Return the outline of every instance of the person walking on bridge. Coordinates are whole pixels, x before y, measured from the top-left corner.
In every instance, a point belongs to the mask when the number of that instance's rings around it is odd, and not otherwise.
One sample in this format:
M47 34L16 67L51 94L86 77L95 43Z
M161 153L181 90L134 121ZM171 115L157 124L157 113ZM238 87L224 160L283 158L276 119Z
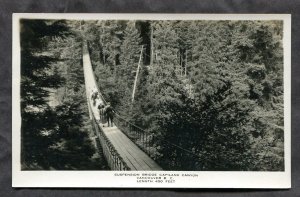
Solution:
M100 119L100 122L104 123L104 108L105 106L101 101L98 106L99 115Z
M113 126L113 111L112 107L108 101L107 105L104 110L104 114L108 123L108 127L110 127L110 124L112 128Z
M94 87L94 90L93 88L91 98L93 102L93 106L97 105L96 104L96 101L98 97L98 91L96 87Z

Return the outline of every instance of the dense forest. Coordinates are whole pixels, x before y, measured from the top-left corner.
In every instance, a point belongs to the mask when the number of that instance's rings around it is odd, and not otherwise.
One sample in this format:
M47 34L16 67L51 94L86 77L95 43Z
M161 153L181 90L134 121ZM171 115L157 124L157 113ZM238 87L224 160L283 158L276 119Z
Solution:
M107 169L107 165L102 158L103 156L97 151L97 147L93 141L93 134L88 112L87 102L86 101L82 63L82 35L76 29L77 23L67 23L63 21L27 20L21 20L21 92L22 138L21 145L22 149L21 154L22 170L98 170Z
M144 129L149 135L155 137L155 141L152 145L152 156L165 170L227 170L284 171L283 72L283 26L281 21L41 21L23 20L22 24L21 41L22 55L21 72L22 76L21 87L22 109L22 163L24 169L103 169L107 168L101 160L101 150L97 151L93 143L86 101L81 57L83 41L87 41L95 75L100 89L106 99L110 101L113 107L122 117Z

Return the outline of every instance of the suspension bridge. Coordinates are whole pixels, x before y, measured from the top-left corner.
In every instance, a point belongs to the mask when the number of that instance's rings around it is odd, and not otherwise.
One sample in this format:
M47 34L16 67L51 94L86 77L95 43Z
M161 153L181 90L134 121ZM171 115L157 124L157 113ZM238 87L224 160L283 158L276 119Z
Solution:
M93 88L97 87L100 98L99 101L105 104L107 103L97 85L93 71L87 46L87 43L83 47L83 63L85 83L87 100L89 108L89 112L95 134L100 142L103 152L109 166L113 170L125 170L148 171L153 170L158 171L163 169L149 156L151 152L150 143L153 143L153 139L145 133L145 131L122 118L122 117L114 111L114 127L108 127L100 122L100 117L96 104L94 106L90 96ZM133 142L133 138L135 139L136 144Z

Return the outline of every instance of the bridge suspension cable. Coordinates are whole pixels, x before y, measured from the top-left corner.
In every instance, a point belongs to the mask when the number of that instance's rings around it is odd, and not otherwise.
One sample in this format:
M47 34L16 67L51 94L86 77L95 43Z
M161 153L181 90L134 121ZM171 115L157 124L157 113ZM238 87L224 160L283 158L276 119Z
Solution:
M207 159L201 156L196 154L193 150L189 150L181 146L164 139L159 139L142 128L129 121L123 117L117 112L113 109L113 113L115 117L115 121L114 122L128 138L132 141L147 154L155 160L157 160L157 157L154 150L153 149L154 142L158 140L162 142L164 145L169 147L178 152L182 155L189 155L199 162L202 161L212 162L211 160L207 160ZM104 104L107 105L108 101L107 100L100 90L96 82L95 78L95 74L96 73L92 72L94 81L96 85L96 89L98 90L98 93ZM141 54L143 50L143 46L141 52ZM190 164L194 166L194 163ZM177 158L180 159L182 158Z
M134 83L132 97L132 102L133 104L134 100L136 88L138 77L141 64L142 57L143 53L143 46L142 44L140 55L137 69L135 78Z

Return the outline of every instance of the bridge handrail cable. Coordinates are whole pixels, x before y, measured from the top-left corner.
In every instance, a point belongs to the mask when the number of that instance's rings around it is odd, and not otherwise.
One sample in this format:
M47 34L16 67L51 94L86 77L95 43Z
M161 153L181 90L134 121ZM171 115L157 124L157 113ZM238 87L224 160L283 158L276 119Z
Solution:
M200 156L196 154L191 150L186 149L167 140L160 140L170 145L175 148L179 149L182 151L195 157L203 160L203 159L208 161L207 159ZM144 134L147 135L148 132L142 128L138 126L124 118L117 112L114 109L113 112L116 116L127 124L135 128ZM97 84L95 74L93 69L93 79L96 85L97 90L102 100L105 105L107 104L107 101L103 94L101 93L100 89ZM133 142L141 148L145 152L149 155L150 154L149 147L144 147L139 144L137 144L133 139ZM132 141L132 137L129 136L127 132L123 131L125 135L127 135ZM146 136L146 140L149 144L148 137L148 136ZM89 53L88 54L89 56ZM144 136L143 137L144 139Z
M177 148L180 149L185 152L201 159L204 159L201 156L197 155L190 150L184 148L180 146L170 142L167 140L160 140L163 142L168 143L168 144ZM123 120L124 121L128 124L138 129L139 130L140 130L145 133L147 133L147 131L138 126L124 118L118 113L114 110L113 112L117 117L118 115L118 118ZM101 97L105 103L105 104L107 103L102 93L101 94L99 90L99 95L100 93Z
M93 124L96 128L95 129L97 133L98 134L102 137L105 144L104 143L102 147L104 150L104 152L108 151L109 155L110 154L107 159L108 159L108 163L111 163L110 167L113 168L115 169L113 170L130 170L130 169L126 163L117 151L113 145L104 133L102 129L98 124L94 115L94 113L92 113L92 118ZM109 160L110 157L112 157L113 158ZM106 149L107 149L109 150L105 150ZM101 140L100 138L99 140ZM90 105L89 106L90 108Z

